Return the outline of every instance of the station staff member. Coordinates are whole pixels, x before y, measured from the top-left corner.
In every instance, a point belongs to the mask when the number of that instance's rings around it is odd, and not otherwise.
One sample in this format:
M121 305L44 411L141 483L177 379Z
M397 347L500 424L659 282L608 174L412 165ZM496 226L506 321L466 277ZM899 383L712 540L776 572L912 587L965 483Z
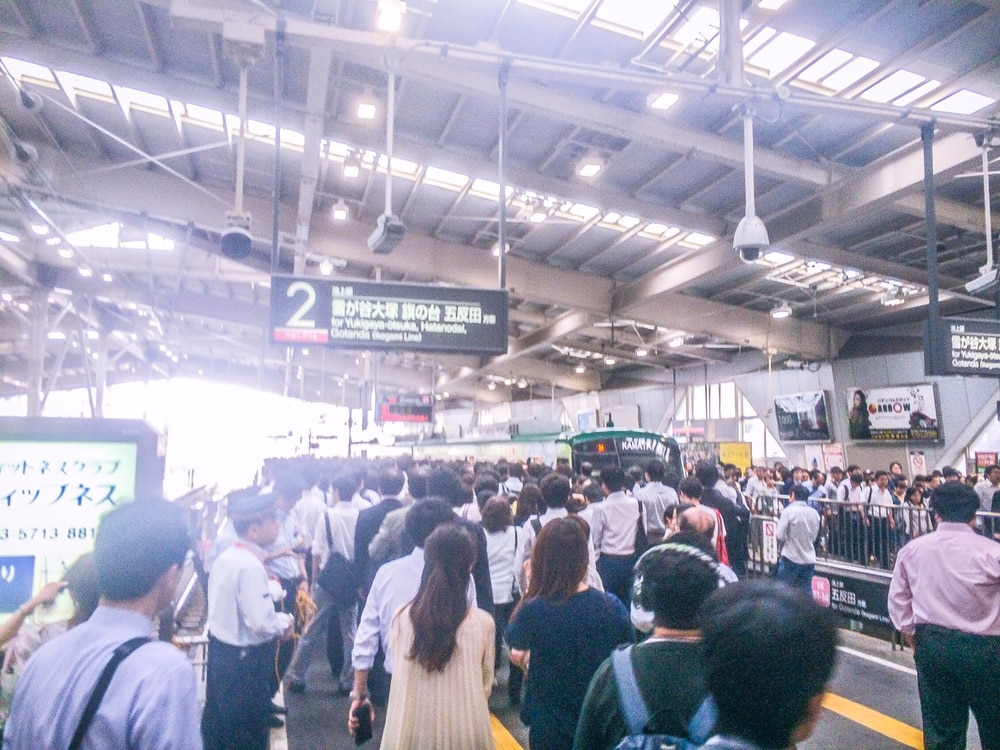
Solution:
M898 553L889 592L889 613L893 623L914 650L926 750L949 750L965 748L969 709L975 715L983 747L992 750L1000 747L1000 557L1000 545L975 533L975 518L980 499L973 489L962 483L946 482L933 491L930 504L938 522L937 530L908 542Z
M223 552L214 563L209 581L208 602L208 621L209 635L206 700L202 721L202 732L206 750L266 750L268 743L268 722L276 640L292 638L294 626L292 614L275 612L273 595L281 593L276 581L270 581L263 562L266 555L264 548L274 543L279 534L280 524L275 512L276 495L243 494L230 499L229 515L238 540Z

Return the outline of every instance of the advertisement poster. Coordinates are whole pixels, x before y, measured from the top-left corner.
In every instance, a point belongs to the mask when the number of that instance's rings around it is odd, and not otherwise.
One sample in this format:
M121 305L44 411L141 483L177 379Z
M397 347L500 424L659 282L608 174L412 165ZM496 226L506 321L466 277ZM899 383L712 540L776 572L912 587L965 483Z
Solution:
M774 401L776 418L780 440L790 442L828 442L832 439L827 410L825 392L807 392L776 397Z
M884 441L935 442L943 439L940 427L935 389L931 384L876 388L850 387L846 393L848 408L849 437L855 441Z
M719 459L722 464L732 464L738 466L741 472L752 465L752 461L751 454L752 444L748 442L723 442L719 444Z
M846 464L844 456L843 447L840 443L830 443L832 444L822 446L824 467L824 471L827 473L834 467L844 468Z
M134 499L136 491L137 448L134 443L97 442L17 441L0 440L0 560L0 614L11 612L43 584L61 578L69 566L81 555L92 550L98 521L103 514L120 504Z

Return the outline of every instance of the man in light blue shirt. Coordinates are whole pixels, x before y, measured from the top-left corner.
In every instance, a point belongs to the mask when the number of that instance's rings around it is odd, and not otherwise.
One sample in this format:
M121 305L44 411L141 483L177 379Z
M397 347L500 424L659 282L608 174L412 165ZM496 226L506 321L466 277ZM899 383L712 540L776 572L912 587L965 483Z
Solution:
M162 500L138 501L116 508L103 519L96 535L94 556L101 598L99 607L90 619L41 647L29 661L18 682L4 739L3 750L32 750L68 747L100 676L116 648L132 638L151 636L154 615L169 608L190 542L180 509ZM81 745L82 749L202 750L194 669L185 654L169 644L156 641L142 645L119 664Z
M782 510L777 524L776 537L778 542L782 544L776 579L811 594L811 584L817 558L814 545L820 530L821 520L817 511L807 504L808 489L801 485L794 485L790 491L792 502Z

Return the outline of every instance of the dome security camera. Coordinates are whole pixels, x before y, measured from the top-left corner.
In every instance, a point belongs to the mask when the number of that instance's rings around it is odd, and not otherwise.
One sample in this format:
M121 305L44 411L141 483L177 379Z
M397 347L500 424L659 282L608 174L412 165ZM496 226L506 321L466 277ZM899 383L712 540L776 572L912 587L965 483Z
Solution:
M755 215L747 215L739 222L734 237L734 249L739 255L741 260L746 263L755 263L760 257L761 253L769 247L769 240L766 228L760 218Z
M252 251L253 236L250 230L251 222L251 215L235 212L228 212L226 216L226 229L221 233L220 242L220 250L226 257L236 260L240 260L249 257Z

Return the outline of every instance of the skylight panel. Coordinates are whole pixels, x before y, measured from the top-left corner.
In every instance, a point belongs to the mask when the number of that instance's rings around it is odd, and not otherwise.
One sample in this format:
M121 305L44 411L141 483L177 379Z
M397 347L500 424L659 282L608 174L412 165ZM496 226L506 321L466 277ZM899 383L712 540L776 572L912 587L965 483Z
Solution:
M879 62L871 59L859 56L854 59L821 81L822 85L835 91L840 91L856 82L880 66Z
M330 155L342 158L346 158L350 156L354 153L355 149L345 144L331 140L327 140L326 145L327 151Z
M676 31L673 37L679 43L687 45L698 40L706 41L718 35L720 22L718 13L715 9L702 6L689 16L689 21Z
M763 10L777 10L781 8L788 0L760 0L759 4L759 8Z
M424 178L424 183L435 186L457 191L465 187L469 180L469 176L439 168L430 166L425 169Z
M623 215L618 219L617 224L626 229L632 229L641 223L641 219L637 217L629 215Z
M768 70L771 77L789 67L816 45L814 41L786 32L779 34L748 60L749 63Z
M173 239L166 238L154 233L149 233L147 246L151 250L156 250L173 251L175 244Z
M672 106L679 100L679 96L676 94L663 92L665 93L651 94L647 97L647 103L650 108L657 111L663 111L668 109Z
M575 19L589 6L591 0L518 0L519 4L537 8L548 12Z
M128 115L132 107L137 107L150 112L163 115L169 115L169 109L166 97L128 87L115 85L113 89L125 114Z
M16 234L6 231L0 229L0 241L11 243L18 243L20 240L20 236Z
M399 158L394 156L392 160L392 171L394 176L402 176L411 178L415 178L419 171L420 165L412 161ZM384 172L387 168L387 162L388 160L386 155L380 155L377 161L379 169Z
M586 222L591 220L596 216L600 214L600 209L585 204L575 203L568 209L567 213L573 216L581 219Z
M107 82L85 76L63 71L56 71L55 75L69 99L75 103L77 94L113 99L113 92L111 87Z
M187 103L184 106L184 112L188 119L192 120L199 123L213 125L221 128L224 123L224 118L220 111Z
M895 106L906 106L924 97L939 86L941 82L934 80L928 80L925 84L897 99L892 102Z
M973 114L994 103L996 100L966 89L963 89L934 104L931 109L937 111L941 111L959 114Z
M777 33L775 29L770 27L763 27L749 39L744 42L743 49L743 53L745 59L752 55L762 46L772 38Z
M275 137L276 129L274 125L261 122L256 120L248 119L246 127L246 133L250 136L273 141ZM239 119L237 116L237 131L239 124Z
M683 242L700 247L707 245L714 241L715 237L703 233L695 232L689 232L683 240Z
M896 99L925 81L924 77L906 70L898 70L865 91L859 96L863 99L883 103Z
M644 38L659 26L675 3L670 1L664 2L651 2L647 0L604 0L597 11L596 18L607 23L635 33Z
M66 238L69 244L79 247L117 248L119 244L119 235L120 223L111 223L73 232L67 234Z
M776 266L779 266L791 262L796 259L794 255L775 250L767 252L763 257L763 260Z
M290 129L281 128L282 147L293 147L304 148L304 134Z
M8 57L4 57L0 59L12 77L17 81L21 81L27 78L35 81L39 81L52 84L56 84L55 78L50 68L14 58Z
M490 199L497 202L499 196L499 184L493 181L477 178L473 183L470 189L470 193L475 196ZM508 187L508 196L512 190Z
M851 53L845 51L840 49L833 49L815 62L798 75L798 79L812 83L817 83L823 78L849 61L852 57Z

